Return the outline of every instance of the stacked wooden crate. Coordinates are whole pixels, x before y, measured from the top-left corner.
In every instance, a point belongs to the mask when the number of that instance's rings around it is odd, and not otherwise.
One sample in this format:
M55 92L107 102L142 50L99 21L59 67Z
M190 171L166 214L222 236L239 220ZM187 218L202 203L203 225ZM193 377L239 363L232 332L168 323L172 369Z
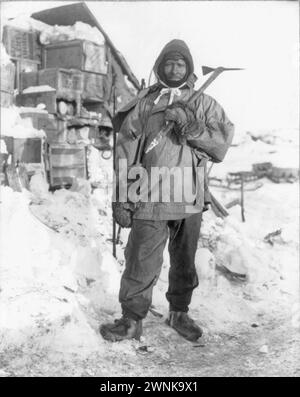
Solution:
M70 41L45 45L42 50L42 65L45 70L45 75L48 79L44 79L44 83L51 85L49 79L49 74L51 70L57 70L59 74L63 70L70 70L77 71L78 75L78 88L80 85L80 104L86 109L91 109L91 104L96 113L101 114L104 109L103 104L110 98L110 89L111 81L109 78L108 56L105 45L100 46L90 42L82 40L74 40ZM73 145L60 144L60 145L52 143L49 147L49 156L50 184L54 186L58 184L67 184L71 183L71 177L76 177L87 178L87 173L85 147L81 145L75 145L74 143L80 136L80 130L76 127L81 126L82 130L89 126L89 137L96 136L101 122L92 125L91 120L84 121L85 117L82 113L83 109L78 107L78 103L76 103L76 114L77 118L69 121L68 139ZM68 91L64 87L64 92ZM54 88L58 88L56 84Z
M109 100L111 95L112 75L111 71L110 52L105 45L100 46L90 42L82 40L71 40L42 46L42 59L41 70L37 70L31 73L25 72L20 74L20 92L34 86L49 86L55 89L56 92L39 93L33 92L20 94L17 98L17 104L25 106L36 106L41 103L45 103L47 111L53 114L60 110L57 106L59 101L64 100L70 108L75 107L76 116L80 116L81 105L98 104L99 115L104 108L103 104Z
M12 156L12 163L39 164L43 163L43 155L42 140L39 138L22 138L4 137L5 145L6 143L7 150Z
M21 74L21 88L23 93L17 96L17 104L24 106L34 107L42 103L44 104L47 111L52 114L61 113L61 110L59 106L60 101L65 101L67 107L69 106L71 110L68 110L65 114L75 115L80 115L80 107L81 95L83 88L83 77L80 71L56 68L51 68L47 69L42 69L36 72ZM43 87L48 86L52 88L52 91L33 92L25 92L31 87L36 87L38 86Z
M21 83L20 78L22 71L37 71L41 64L41 47L38 42L38 33L34 31L29 31L5 25L3 29L2 41L6 51L10 59L10 63L1 67L1 106L9 107L14 104L14 93L20 91L20 87ZM5 164L5 173L9 184L14 190L19 190L17 181L21 176L21 172L26 173L27 177L33 174L32 170L44 170L43 156L44 150L44 141L41 137L33 138L26 138L6 136L2 135L5 142L8 154L11 164Z
M54 115L46 112L35 112L30 110L28 111L24 111L20 113L21 118L30 118L32 123L33 127L38 130L42 130L45 132L46 136L47 143L66 143L67 124L67 120L62 120L58 118Z
M109 58L110 54L106 49L105 45L100 46L90 42L82 40L71 40L73 41L62 42L43 46L42 53L42 64L44 69L53 68L76 69L81 71L83 80L82 95L82 100L88 102L102 102L108 99L110 95L109 68Z
M88 139L97 137L101 123L101 119L108 119L104 104L110 99L112 80L110 52L105 45L98 45L86 40L77 40L63 41L46 45L39 45L37 32L29 32L5 26L3 40L8 53L16 65L17 75L15 86L19 92L16 98L16 105L27 107L36 107L43 104L46 112L26 111L21 114L22 118L30 117L34 128L45 131L46 135L45 162L51 187L70 185L75 177L87 178L86 155Z
M10 107L13 103L14 92L15 70L15 65L12 63L6 63L8 64L1 65L1 107Z
M87 179L87 147L83 145L52 144L48 146L49 175L50 187L57 187L65 185L71 185L75 178L80 178Z
M3 43L5 47L8 54L15 65L16 71L15 88L20 91L20 84L21 86L20 76L22 72L32 72L36 71L40 68L41 64L41 46L38 41L38 32L34 31L29 31L21 29L6 25L3 28Z

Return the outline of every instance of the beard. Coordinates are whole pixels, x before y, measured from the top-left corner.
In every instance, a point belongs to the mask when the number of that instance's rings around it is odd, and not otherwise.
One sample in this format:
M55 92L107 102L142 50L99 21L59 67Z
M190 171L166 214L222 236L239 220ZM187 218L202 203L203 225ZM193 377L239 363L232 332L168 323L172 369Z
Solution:
M161 81L164 83L169 87L174 88L178 87L184 83L187 79L189 75L189 68L187 63L187 69L185 74L184 77L179 80L172 80L168 79L165 73L164 74L164 70L163 66L164 62L163 62L159 65L158 70L158 75Z
M187 79L188 75L188 73L186 73L184 77L182 79L178 80L172 80L166 78L168 77L164 76L161 80L168 86L174 88L181 86Z

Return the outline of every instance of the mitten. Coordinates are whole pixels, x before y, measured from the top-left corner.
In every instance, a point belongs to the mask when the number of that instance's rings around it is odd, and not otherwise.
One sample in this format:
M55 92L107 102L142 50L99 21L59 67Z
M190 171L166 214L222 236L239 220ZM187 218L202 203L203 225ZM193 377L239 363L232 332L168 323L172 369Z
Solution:
M200 135L204 131L205 127L205 122L199 119L197 119L193 109L187 104L177 101L165 110L165 120L169 121L173 121L175 124L174 129L179 138L182 143L189 139L193 139Z
M132 226L133 212L134 209L132 204L124 202L112 202L112 205L113 217L117 224L121 226L123 228L129 228Z

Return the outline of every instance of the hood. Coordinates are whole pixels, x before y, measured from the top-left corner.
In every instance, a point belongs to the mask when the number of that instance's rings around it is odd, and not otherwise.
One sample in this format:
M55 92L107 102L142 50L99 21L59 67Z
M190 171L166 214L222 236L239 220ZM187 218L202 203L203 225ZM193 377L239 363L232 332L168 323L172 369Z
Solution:
M193 75L194 69L194 65L192 56L188 47L184 41L176 39L174 39L165 45L158 57L154 65L153 70L158 80L161 80L161 76L159 74L159 67L164 58L167 53L172 52L180 52L183 56L187 63L189 72L187 79L188 79Z

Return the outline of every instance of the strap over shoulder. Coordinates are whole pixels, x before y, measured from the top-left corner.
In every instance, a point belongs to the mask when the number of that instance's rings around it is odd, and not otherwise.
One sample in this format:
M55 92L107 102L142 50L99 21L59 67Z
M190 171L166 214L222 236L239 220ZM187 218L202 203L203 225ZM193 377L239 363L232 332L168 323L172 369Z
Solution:
M157 90L159 84L155 84L151 86L142 90L137 94L135 98L134 98L128 103L120 109L113 119L112 122L114 130L117 132L119 131L124 120L130 111L135 107L139 100L140 100L147 96L148 94L153 92Z
M147 88L143 90L142 90L137 94L135 98L134 98L119 110L118 112L112 120L112 122L114 130L118 132L124 120L130 111L135 107L139 100L143 98L149 93L150 89L151 88Z

